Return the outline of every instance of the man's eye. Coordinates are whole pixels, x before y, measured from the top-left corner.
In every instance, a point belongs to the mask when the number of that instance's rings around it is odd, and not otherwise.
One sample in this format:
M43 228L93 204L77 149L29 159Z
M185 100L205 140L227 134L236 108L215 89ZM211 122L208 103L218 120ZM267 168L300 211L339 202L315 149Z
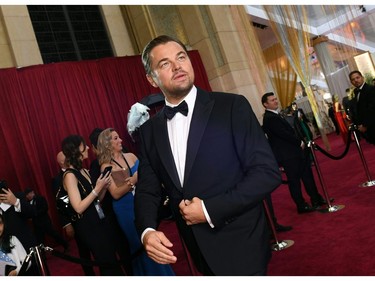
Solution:
M184 55L182 55L178 57L179 62L180 61L184 61L186 58L186 56Z
M159 66L163 69L168 67L169 66L169 62L165 62L163 63Z

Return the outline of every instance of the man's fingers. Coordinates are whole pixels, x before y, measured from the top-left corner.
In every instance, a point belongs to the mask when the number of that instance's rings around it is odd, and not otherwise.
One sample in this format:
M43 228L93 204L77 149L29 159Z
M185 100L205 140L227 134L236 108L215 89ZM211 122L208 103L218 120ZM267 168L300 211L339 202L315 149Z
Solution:
M169 248L173 246L173 245L169 240L164 234L164 233L157 231L151 231L146 240L146 236L144 239L144 244L146 251L150 258L151 258L155 261L162 264L174 263L178 260L177 259L174 255L174 254Z

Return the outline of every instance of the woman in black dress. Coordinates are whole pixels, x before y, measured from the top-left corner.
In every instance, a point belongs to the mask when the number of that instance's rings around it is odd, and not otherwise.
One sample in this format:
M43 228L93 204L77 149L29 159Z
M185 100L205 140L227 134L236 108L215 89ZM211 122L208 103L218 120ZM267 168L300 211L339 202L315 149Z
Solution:
M62 145L62 150L66 158L65 163L68 168L64 174L63 179L64 187L68 194L70 203L77 214L75 219L72 223L76 234L83 243L85 243L92 253L95 261L105 264L99 267L101 275L111 276L116 275L124 275L124 274L117 262L115 245L113 243L111 226L108 222L100 205L100 201L104 196L110 181L109 173L100 176L97 181L95 186L92 186L90 176L88 171L82 167L82 161L88 157L88 147L82 137L78 135L70 135L63 140Z

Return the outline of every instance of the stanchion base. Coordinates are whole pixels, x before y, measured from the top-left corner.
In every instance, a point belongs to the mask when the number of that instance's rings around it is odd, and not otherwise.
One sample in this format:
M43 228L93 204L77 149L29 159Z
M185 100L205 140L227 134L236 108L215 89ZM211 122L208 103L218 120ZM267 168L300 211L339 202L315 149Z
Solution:
M274 251L278 251L283 250L290 247L294 244L294 241L292 240L283 240L276 243L274 243L271 245L271 249Z
M316 210L322 213L329 213L336 212L346 207L344 206L346 205L334 205L330 207L328 205L327 208L318 209Z
M359 185L359 187L370 187L375 186L375 180L370 180L372 181L368 181Z

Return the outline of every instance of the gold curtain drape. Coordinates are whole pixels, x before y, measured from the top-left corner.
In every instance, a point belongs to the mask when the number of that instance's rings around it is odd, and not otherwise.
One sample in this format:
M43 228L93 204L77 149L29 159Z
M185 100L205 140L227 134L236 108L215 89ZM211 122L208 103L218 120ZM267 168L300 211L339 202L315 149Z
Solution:
M308 50L311 44L310 39L310 33L308 29L308 19L305 7L301 5L262 5L270 21L270 24L283 50L294 70L301 80L301 82L304 86L319 130L323 141L327 149L330 149L329 143L327 137L324 132L322 123L319 114L318 106L314 96L314 94L310 86L311 76L311 67Z
M297 76L284 53L282 48L278 42L270 47L264 50L263 52L268 69L272 84L277 94L282 108L284 108L288 106L294 101L295 97L297 78Z
M260 45L259 40L254 40L257 36L256 31L249 20L249 16L246 12L243 6L229 6L236 26L239 31L240 38L244 46L250 46L244 48L247 56L250 67L253 69L252 74L258 89L262 96L265 92L267 87L268 78L270 80L275 92L279 98L280 103L283 108L287 106L294 100L297 76L285 56L281 47L277 43L277 46L273 46L271 50L264 52ZM283 55L283 59L279 60L275 59Z

